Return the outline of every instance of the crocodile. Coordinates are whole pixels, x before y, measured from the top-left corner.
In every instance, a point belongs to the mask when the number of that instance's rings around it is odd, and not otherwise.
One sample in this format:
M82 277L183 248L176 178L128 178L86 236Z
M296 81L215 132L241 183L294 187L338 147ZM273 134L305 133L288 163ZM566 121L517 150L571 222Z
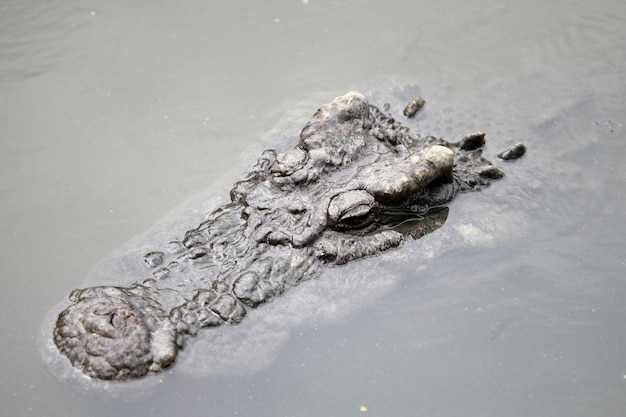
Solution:
M58 315L53 331L53 342L75 367L91 378L122 381L157 373L171 366L189 339L204 328L239 323L250 309L266 303L301 282L316 277L325 265L340 265L398 247L406 238L419 238L443 226L448 213L448 205L459 192L479 190L505 174L481 155L486 135L481 132L471 133L455 142L448 142L441 138L416 134L383 110L369 103L363 94L352 91L319 108L301 130L297 144L283 153L265 150L249 173L231 188L229 202L212 211L194 228L160 247L145 254L146 275L128 286L97 286L74 290L69 297L70 305ZM518 144L501 154L501 159L516 159L525 153L524 145ZM404 116L412 117L425 102L419 98L409 104Z

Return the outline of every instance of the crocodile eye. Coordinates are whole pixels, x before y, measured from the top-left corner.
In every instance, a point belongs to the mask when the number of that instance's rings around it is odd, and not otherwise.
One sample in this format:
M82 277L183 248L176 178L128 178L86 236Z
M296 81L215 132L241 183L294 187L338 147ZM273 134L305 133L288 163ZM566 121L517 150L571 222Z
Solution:
M372 210L376 203L374 197L365 190L351 190L337 195L332 198L329 204L327 212L330 226L339 229L359 229L368 226L373 221Z

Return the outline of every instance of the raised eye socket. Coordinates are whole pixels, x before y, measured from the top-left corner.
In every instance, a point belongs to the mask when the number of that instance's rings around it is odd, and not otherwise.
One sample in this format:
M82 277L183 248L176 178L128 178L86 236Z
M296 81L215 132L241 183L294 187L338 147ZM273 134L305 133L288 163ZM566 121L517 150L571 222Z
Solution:
M371 224L374 219L372 215L372 209L376 204L374 197L365 190L352 190L335 195L331 200L327 212L330 226L336 229L342 230L361 229Z

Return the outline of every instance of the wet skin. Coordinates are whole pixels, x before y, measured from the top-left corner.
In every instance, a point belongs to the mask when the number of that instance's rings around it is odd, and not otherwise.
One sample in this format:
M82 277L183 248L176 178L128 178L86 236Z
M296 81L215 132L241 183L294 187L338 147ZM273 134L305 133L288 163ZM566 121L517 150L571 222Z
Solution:
M504 174L480 155L485 133L472 133L454 144L439 138L414 136L398 122L367 102L361 93L349 92L320 108L303 128L298 143L286 152L265 151L249 174L231 188L231 202L215 210L195 228L185 232L180 240L162 243L164 248L146 254L144 260L152 276L127 287L103 286L75 290L70 296L71 305L59 314L53 333L54 343L74 366L90 377L108 380L127 380L158 372L170 366L189 338L203 328L242 321L248 310L266 302L302 281L317 276L325 264L343 264L399 246L406 237L418 238L437 229L445 222L448 204L458 192L480 189ZM523 155L522 144L506 153L507 160Z

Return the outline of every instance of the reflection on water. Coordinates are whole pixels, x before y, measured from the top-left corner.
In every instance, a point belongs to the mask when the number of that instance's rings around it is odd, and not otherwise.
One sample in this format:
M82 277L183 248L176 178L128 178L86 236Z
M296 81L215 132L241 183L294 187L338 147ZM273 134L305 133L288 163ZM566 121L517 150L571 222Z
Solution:
M245 8L230 2L101 4L59 0L39 5L7 0L0 5L0 266L5 285L0 304L3 360L0 366L0 402L6 415L101 415L170 414L175 408L191 415L357 415L361 406L381 415L619 415L626 407L623 394L626 359L624 352L623 216L625 171L621 162L626 58L624 7L621 2L514 3L484 1L421 5L409 2L364 5L360 2L293 1ZM177 370L130 387L114 386L117 395L89 393L85 381L69 386L47 373L35 344L44 315L72 289L83 285L94 265L194 193L211 186L222 200L230 182L272 137L257 140L287 112L296 127L323 101L383 76L416 81L428 103L416 128L452 139L477 130L487 131L487 158L518 141L526 142L529 154L514 164L502 164L507 178L482 192L454 201L444 226L392 256L330 271L319 280L259 311L231 334L218 333L185 351ZM207 353L208 345L222 338L253 366L228 373L227 352ZM214 376L197 376L195 359L209 356ZM310 317L295 328L282 326L280 320L297 312ZM275 330L272 334L237 340L256 325ZM352 295L328 303L333 284ZM201 202L196 210L207 211L214 202Z

